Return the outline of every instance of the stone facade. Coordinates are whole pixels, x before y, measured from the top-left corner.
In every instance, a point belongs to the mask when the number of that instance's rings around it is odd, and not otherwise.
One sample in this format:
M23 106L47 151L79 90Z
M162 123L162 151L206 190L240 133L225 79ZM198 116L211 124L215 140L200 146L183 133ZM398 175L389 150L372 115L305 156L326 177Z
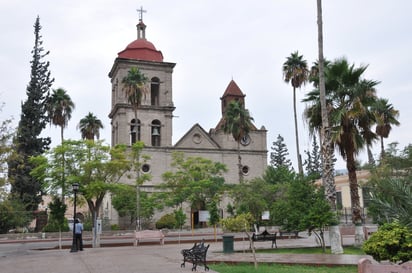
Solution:
M140 21L138 25L138 38L127 46L125 50L121 51L118 55L109 74L112 86L112 97L110 117L112 129L111 145L122 144L130 145L139 139L145 143L143 153L151 158L140 171L150 173L152 179L142 185L141 190L152 192L154 186L163 182L161 177L163 173L170 170L173 152L183 152L186 157L201 157L224 163L229 170L224 176L226 183L238 183L238 145L231 135L225 134L221 128L222 120L217 121L217 126L208 132L196 123L178 142L172 145L173 123L173 112L175 108L173 102L173 95L172 74L175 63L163 62L163 54L145 39L145 25ZM267 153L266 130L263 126L259 129L255 128L249 133L249 138L242 141L241 152L244 179L247 180L262 176L267 166ZM146 85L147 93L137 111L138 124L136 128L134 110L128 102L123 87L122 80L127 74L130 67L137 67L149 80ZM222 108L222 119L227 104L233 99L239 99L243 101L245 96L232 79L221 98ZM110 199L107 199L104 204L106 204L106 215L115 223L117 217L115 211L109 208ZM186 212L190 218L194 213L187 207ZM124 178L124 183L133 183L134 180ZM224 216L224 208L222 204L222 216ZM163 213L159 212L158 217Z

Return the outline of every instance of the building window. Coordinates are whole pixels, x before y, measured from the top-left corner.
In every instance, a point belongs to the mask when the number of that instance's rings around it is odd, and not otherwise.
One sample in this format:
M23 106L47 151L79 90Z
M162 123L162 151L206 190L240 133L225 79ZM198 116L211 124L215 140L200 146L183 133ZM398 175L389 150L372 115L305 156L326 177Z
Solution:
M153 120L151 126L151 134L152 146L153 146L157 147L161 145L161 141L160 143L161 137L161 124L159 120Z
M342 197L342 192L336 192L336 201L337 209L341 209L343 208Z
M160 84L160 80L156 77L155 77L151 79L151 105L154 106L159 106L159 100Z
M143 173L146 173L150 172L150 168L151 169L149 164L143 164L141 169Z
M138 121L136 123L134 118L133 120L132 118L130 128L130 143L131 145L135 143L136 141L140 141L141 139L141 131L140 120L136 120Z
M249 173L249 167L247 166L242 166L242 174L244 175L248 175Z

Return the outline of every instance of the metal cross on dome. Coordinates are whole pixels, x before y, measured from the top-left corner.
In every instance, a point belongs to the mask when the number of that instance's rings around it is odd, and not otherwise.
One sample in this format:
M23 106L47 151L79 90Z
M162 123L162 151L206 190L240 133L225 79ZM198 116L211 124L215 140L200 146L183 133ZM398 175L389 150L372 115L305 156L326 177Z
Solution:
M139 21L141 21L142 23L143 19L143 13L144 13L148 12L145 10L144 11L142 5L139 10L138 8L137 11L139 14Z

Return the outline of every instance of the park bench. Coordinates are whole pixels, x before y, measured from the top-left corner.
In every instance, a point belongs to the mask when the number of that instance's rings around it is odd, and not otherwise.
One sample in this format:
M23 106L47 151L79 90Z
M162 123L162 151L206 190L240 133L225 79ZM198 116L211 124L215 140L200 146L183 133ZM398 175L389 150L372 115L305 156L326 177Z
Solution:
M280 230L279 233L279 238L283 238L282 239L287 237L288 239L295 238L295 239L299 237L298 236L299 231L284 231Z
M159 240L160 244L163 245L164 243L164 238L165 236L161 230L143 230L141 231L135 231L135 239L134 244L135 246L139 245L140 241L145 240Z
M209 245L205 246L206 245L203 242L199 243L195 243L193 247L189 249L185 249L181 250L181 252L183 256L183 262L180 267L185 267L185 263L187 262L192 263L192 271L196 271L197 266L202 264L207 272L209 270L209 268L206 263L207 263L206 259L207 251L209 247Z
M272 241L272 249L274 244L277 249L276 239L277 235L276 231L275 233L270 233L266 230L265 229L262 233L258 234L255 231L252 236L252 241Z

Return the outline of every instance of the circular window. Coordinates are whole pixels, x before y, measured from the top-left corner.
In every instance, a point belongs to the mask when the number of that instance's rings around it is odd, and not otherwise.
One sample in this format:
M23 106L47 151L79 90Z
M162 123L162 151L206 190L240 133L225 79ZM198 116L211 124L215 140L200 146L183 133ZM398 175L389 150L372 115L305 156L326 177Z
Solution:
M242 170L243 175L248 175L249 171L249 167L248 166L244 166L243 165Z
M141 168L142 172L147 173L150 171L150 165L148 164L143 164Z
M250 136L249 135L245 135L241 138L240 143L245 146L246 146L250 144L251 140Z
M201 135L197 133L196 132L193 136L192 141L193 139L193 142L197 144L201 143L202 139Z

